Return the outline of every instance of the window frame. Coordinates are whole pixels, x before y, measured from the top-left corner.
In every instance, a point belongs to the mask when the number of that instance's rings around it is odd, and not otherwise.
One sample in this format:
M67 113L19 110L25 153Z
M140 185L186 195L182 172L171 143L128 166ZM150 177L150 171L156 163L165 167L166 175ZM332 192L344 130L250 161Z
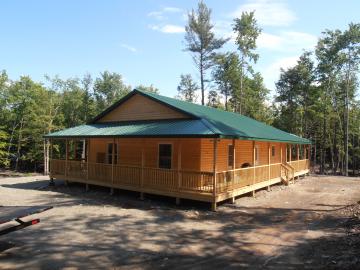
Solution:
M170 170L173 169L173 155L174 151L173 148L174 150L173 143L171 142L159 142L157 146L157 167L160 169L166 169ZM170 160L170 168L166 168L160 167L160 145L170 145L171 149Z
M235 155L234 156L235 146L232 144L228 144L228 148L227 146L228 151L227 156L228 160L227 164L230 169L230 166L233 170L235 165L234 163L235 163L234 159ZM230 157L231 155L231 159L230 161ZM232 151L229 150L231 149ZM231 161L231 165L230 163Z
M276 157L276 145L271 145L271 157Z
M109 142L107 143L106 154L106 164L112 164L112 155L113 155L112 151L110 153L109 150L109 146L112 145L112 150L114 149L116 149L114 155L114 165L117 165L118 163L119 151L119 147L117 142L113 143L114 142ZM114 147L115 145L115 148Z

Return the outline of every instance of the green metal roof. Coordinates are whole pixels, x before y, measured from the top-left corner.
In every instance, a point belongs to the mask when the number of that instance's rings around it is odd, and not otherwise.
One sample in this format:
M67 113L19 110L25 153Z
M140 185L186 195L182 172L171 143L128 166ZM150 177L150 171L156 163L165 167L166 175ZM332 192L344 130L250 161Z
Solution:
M195 119L190 119L186 120L170 120L150 121L142 122L138 121L111 123L101 123L82 125L54 132L45 136L54 138L59 137L77 137L81 138L86 137L157 137L202 137L213 137L214 133L205 126L201 120Z
M245 139L254 139L297 143L308 144L312 143L308 139L302 138L293 134L288 133L245 116L233 112L229 112L206 106L204 106L167 97L155 94L154 93L135 90L143 95L168 105L193 116L202 119L205 124L216 134L218 134L222 137L233 137Z
M46 135L46 137L69 137L120 136L136 137L151 136L172 136L176 137L191 136L208 136L226 138L236 138L248 140L254 140L284 142L303 144L311 144L309 140L283 131L250 118L242 115L192 103L183 101L152 93L138 90L134 90L125 97L114 104L102 113L95 117L91 124L68 129L56 132ZM176 110L186 114L192 119L186 120L150 121L104 124L96 124L96 121L130 98L135 94L139 94L161 103Z

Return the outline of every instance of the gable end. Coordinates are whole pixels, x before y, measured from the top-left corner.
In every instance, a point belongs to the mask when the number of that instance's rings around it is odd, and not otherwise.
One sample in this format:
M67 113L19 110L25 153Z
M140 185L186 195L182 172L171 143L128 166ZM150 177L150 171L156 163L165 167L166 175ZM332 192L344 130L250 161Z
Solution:
M170 107L137 92L132 92L133 94L127 96L112 106L97 117L96 117L92 123L104 123L108 122L131 121L161 120L168 119L188 119L192 117L185 113Z

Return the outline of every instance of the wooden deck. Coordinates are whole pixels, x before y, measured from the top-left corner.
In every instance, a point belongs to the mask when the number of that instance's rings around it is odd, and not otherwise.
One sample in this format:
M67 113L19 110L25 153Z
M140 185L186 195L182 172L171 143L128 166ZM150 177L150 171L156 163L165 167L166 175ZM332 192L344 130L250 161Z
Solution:
M50 164L50 177L60 179L88 184L103 186L146 193L162 195L178 198L190 199L208 202L215 203L225 200L269 186L282 182L287 183L296 177L305 174L309 172L309 159L297 160L286 163L279 163L231 170L219 172L196 171L174 170L144 167L115 165L100 163L93 163L82 161L51 159Z

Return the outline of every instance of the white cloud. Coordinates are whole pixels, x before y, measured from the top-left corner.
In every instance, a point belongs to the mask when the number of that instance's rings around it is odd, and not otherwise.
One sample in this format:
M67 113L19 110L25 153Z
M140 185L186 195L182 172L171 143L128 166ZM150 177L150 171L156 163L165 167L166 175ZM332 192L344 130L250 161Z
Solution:
M281 68L286 70L287 69L295 66L296 65L299 58L298 56L293 56L291 57L287 57L281 58L272 63L266 70L266 71L270 73L279 72Z
M255 11L255 17L260 25L265 26L288 26L297 19L295 14L288 7L286 3L282 0L248 0L247 2L236 9L236 11L231 14L232 17L236 17L240 18L242 12L246 11L247 12Z
M135 53L139 51L134 47L124 43L123 43L119 45L122 46L120 47L127 49L127 50L132 52Z
M157 20L166 20L167 18L166 14L171 13L178 13L182 12L182 9L175 7L163 7L162 9L158 11L154 11L150 12L147 14L148 16L153 18Z
M232 21L218 20L214 22L214 28L213 28L215 33L218 37L227 38L229 38L235 41L235 34L232 30Z
M162 20L166 18L163 14L163 12L158 11L154 11L147 14L149 17L152 17L158 20Z
M303 32L287 31L283 31L278 34L270 34L265 32L261 33L257 41L257 47L271 50L285 52L298 52L304 49L312 49L316 45L317 41L317 37L311 34Z
M185 27L183 26L174 25L170 24L165 24L167 25L149 25L149 28L153 30L162 32L163 33L169 34L184 33L185 31Z
M281 68L285 70L289 68L293 67L296 65L299 58L298 56L293 56L289 57L286 57L280 58L275 61L267 67L262 71L262 74L264 78L264 82L267 88L272 89L276 88L275 87L274 83L279 79L280 74L280 70Z
M165 12L173 13L177 13L182 12L182 9L175 7L164 7L163 10Z

